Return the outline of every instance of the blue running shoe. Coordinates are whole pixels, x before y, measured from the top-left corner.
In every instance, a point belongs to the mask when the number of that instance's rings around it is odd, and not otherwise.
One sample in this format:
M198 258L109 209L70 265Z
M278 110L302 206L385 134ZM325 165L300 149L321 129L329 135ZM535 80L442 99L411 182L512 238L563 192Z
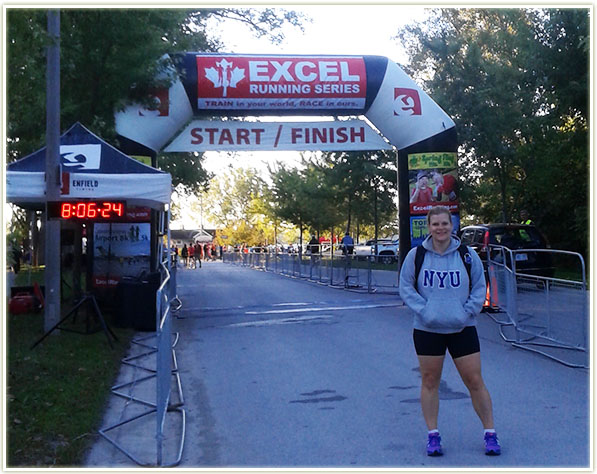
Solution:
M431 433L428 435L427 452L427 456L442 456L443 454L441 444L441 436L437 433Z
M485 455L501 455L501 447L496 433L486 433L484 437L485 445Z

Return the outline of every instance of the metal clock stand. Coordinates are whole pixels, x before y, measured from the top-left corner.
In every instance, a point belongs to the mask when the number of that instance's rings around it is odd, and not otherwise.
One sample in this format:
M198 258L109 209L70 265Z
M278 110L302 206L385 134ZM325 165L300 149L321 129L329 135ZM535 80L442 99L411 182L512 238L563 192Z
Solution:
M35 348L41 342L56 329L83 334L90 334L96 332L91 330L90 325L90 317L88 312L86 316L86 331L84 332L70 328L58 327L68 319L77 315L78 311L85 303L90 304L93 310L93 316L100 324L108 340L110 347L113 348L111 338L118 342L118 339L114 333L107 324L100 310L94 295L88 292L84 294L80 300L75 305L59 322L50 329L36 342L32 345L31 349Z

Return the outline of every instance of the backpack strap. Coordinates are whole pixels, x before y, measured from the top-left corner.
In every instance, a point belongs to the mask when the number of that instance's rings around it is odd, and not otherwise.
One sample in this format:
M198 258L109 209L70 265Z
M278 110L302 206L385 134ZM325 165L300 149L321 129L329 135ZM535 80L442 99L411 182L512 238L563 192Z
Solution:
M472 281L471 274L472 262L472 258L470 253L470 249L462 242L458 248L458 250L468 275L469 279L469 293L472 289ZM417 291L418 279L424 259L426 253L426 249L420 244L417 248L415 256L414 273L414 287Z
M462 242L458 248L458 251L461 257L469 278L469 293L472 289L472 280L471 275L472 259L469 248Z
M414 276L414 289L417 290L418 283L418 279L424 259L426 253L426 249L421 245L418 245L416 251L415 257Z

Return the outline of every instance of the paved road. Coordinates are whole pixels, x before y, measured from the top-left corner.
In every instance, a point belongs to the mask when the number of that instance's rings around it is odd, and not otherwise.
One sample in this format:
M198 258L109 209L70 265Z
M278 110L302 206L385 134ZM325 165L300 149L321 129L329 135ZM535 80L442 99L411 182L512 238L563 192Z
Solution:
M181 334L176 353L184 392L187 432L180 468L330 467L339 468L436 468L453 467L498 468L589 467L589 371L569 368L541 356L512 347L500 338L497 324L483 314L479 321L485 379L493 398L498 432L504 448L501 457L488 457L483 454L482 427L471 406L467 390L461 382L450 359L446 361L440 392L440 425L446 454L440 459L425 456L426 429L420 412L419 397L420 376L411 340L411 315L396 296L362 294L218 262L205 262L202 269L178 271L178 293L184 305L174 327ZM136 467L127 457L100 438L89 455L87 466ZM155 421L143 429L129 429L121 434L121 439L133 437L131 447L154 443ZM105 420L122 418L125 408L115 403L109 407Z

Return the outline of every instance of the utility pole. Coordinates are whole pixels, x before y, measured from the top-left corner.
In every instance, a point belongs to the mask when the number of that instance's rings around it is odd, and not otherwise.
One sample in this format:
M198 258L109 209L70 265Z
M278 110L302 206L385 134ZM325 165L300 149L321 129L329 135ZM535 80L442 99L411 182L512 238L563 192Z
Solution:
M61 315L60 300L60 220L48 220L48 202L60 200L60 181L61 177L60 166L60 15L59 10L48 10L47 17L47 23L49 42L47 49L46 95L46 203L45 224L46 228L45 237L45 301L44 330L48 331L58 323Z

